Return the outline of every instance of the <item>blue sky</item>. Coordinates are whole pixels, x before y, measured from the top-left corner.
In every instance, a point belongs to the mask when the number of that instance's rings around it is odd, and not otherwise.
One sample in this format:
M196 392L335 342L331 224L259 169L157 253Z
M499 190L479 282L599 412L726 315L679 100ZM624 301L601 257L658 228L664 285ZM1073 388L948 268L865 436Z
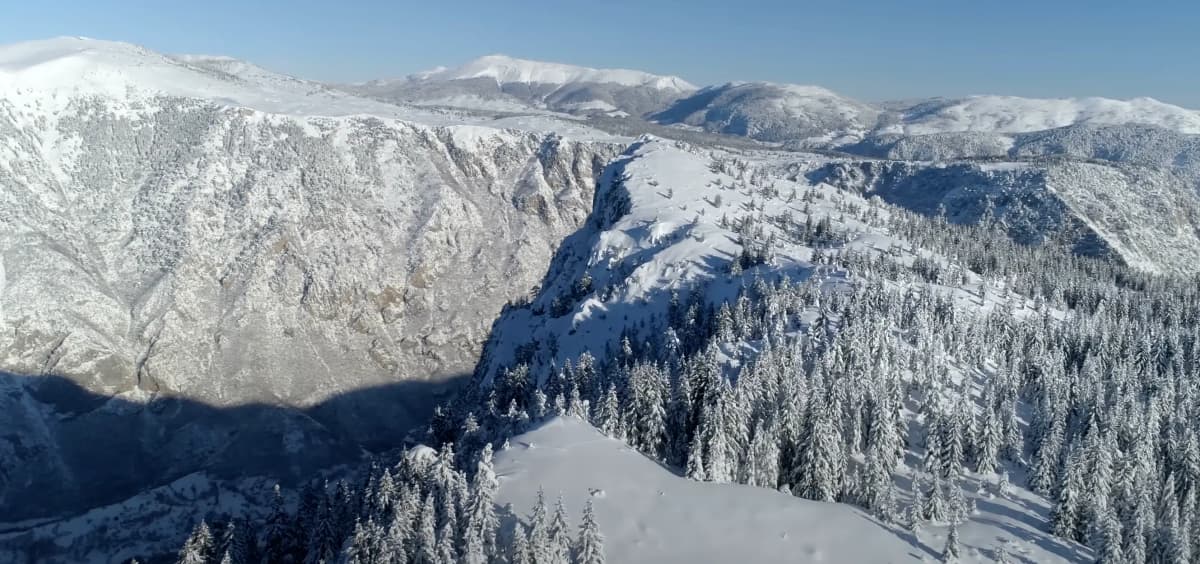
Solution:
M301 77L337 81L397 76L439 65L451 66L491 53L601 67L624 67L680 76L700 85L736 80L764 80L821 85L864 100L989 93L1034 96L1145 96L1200 109L1200 2L1170 1L982 0L804 1L738 0L638 1L450 0L436 1L374 0L318 1L304 0L104 0L0 1L0 44L66 34L129 41L163 52L231 55Z

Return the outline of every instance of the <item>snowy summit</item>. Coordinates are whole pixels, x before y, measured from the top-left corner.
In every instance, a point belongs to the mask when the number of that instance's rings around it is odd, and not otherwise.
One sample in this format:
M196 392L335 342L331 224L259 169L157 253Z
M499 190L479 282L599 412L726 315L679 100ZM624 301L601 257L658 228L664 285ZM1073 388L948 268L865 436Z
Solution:
M678 77L656 75L640 71L623 69L597 69L571 65L522 59L496 54L481 57L456 68L431 71L419 74L423 79L446 80L481 78L492 78L498 83L551 84L593 83L614 84L630 87L647 87L678 92L688 92L696 90L695 86Z

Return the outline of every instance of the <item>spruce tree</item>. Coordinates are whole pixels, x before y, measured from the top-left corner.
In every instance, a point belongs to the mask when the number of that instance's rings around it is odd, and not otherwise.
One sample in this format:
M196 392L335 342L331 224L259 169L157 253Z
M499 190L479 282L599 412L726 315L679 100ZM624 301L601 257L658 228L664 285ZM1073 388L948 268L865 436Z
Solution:
M703 453L703 444L701 435L698 432L693 438L691 445L687 453L687 458L686 477L692 480L703 481L707 478Z
M539 487L535 504L528 520L529 524L528 540L530 553L534 562L540 564L553 562L554 551L550 539L550 533L546 507L543 490Z
M298 547L296 541L292 536L292 517L286 510L280 487L277 483L273 488L272 506L271 511L263 528L263 559L269 562L278 562L283 561L295 553Z
M807 427L801 451L801 461L797 483L801 497L818 501L833 502L840 489L839 477L843 470L840 455L840 443L832 420L831 407L824 404L814 395L810 405Z
M480 454L472 484L472 494L466 516L467 523L465 535L468 548L468 558L488 557L496 554L496 531L499 526L499 520L496 515L494 505L498 484L493 467L492 450L491 443L485 444Z
M557 564L569 564L571 560L571 550L572 544L571 533L566 510L561 494L557 499L555 512L549 527L549 542L553 556L552 563Z
M574 563L579 564L604 564L603 543L594 515L592 503L590 498L585 506L576 546Z
M754 486L776 489L779 482L779 455L778 438L773 425L761 426L757 424L751 444L747 462L749 466L747 474L747 483Z
M668 462L677 466L690 466L692 461L689 456L695 444L690 423L693 416L693 408L691 398L692 391L689 380L685 377L676 377L667 417L667 454Z
M1089 544L1096 551L1098 563L1111 564L1126 562L1125 556L1122 552L1122 544L1121 527L1114 511L1107 510L1099 517L1097 530Z
M923 492L921 497L922 507L922 516L927 520L938 522L946 520L948 516L943 484L939 473L935 472L926 488Z
M398 490L392 514L385 533L385 552L388 556L390 564L406 564L411 550L415 543L413 526L414 516L420 512L420 508L415 500L416 494L406 487Z
M1064 481L1059 489L1058 496L1052 509L1050 517L1052 531L1055 535L1082 542L1082 499L1086 486L1083 482L1083 464L1080 457L1074 452L1068 457L1067 466L1064 472Z
M436 547L435 551L439 562L444 563L454 563L458 562L458 555L456 546L457 539L452 522L447 521L440 529L437 534Z
M341 549L341 543L336 531L334 521L335 517L334 510L329 500L326 500L318 512L313 528L309 533L305 564L319 564L333 562Z
M941 561L949 563L958 561L960 557L960 545L958 527L958 522L951 521L947 535L946 542L941 555Z
M863 479L861 500L863 505L884 522L895 522L895 500L894 483L890 470L887 466L889 456L883 452L887 448L879 443L871 446L867 454L865 470Z
M623 438L621 426L621 416L620 403L618 398L615 384L610 384L603 400L597 408L598 413L595 422L598 428L605 434L611 437L618 438Z
M202 521L195 527L177 556L178 564L208 564L213 557L212 553L214 540L210 529L205 521Z
M235 564L241 564L257 561L257 542L252 538L249 524L244 519L232 519L228 524L222 537L222 552L228 555L229 559Z
M436 526L436 508L432 492L425 496L424 501L419 512L418 525L412 540L413 564L439 564L438 541Z
M998 462L999 453L1002 443L1001 430L999 421L990 408L985 406L981 421L979 425L980 430L979 443L976 450L976 471L981 474L986 474L994 471Z
M514 522L514 529L512 535L512 541L509 553L509 564L536 564L532 556L528 540L528 536L523 526L518 522Z

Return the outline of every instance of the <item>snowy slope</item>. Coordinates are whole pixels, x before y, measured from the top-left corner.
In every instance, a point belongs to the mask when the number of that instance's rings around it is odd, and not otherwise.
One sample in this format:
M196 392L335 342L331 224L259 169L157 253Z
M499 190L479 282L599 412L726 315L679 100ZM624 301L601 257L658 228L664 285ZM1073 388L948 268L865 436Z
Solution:
M606 544L606 556L609 562L629 563L818 562L906 562L923 552L867 515L848 506L813 502L760 488L737 485L704 484L679 477L616 440L603 435L590 425L574 418L556 418L534 430L511 440L509 449L496 453L496 472L500 482L499 504L512 503L520 512L532 506L540 486L552 502L561 492L569 509L577 512L590 494Z
M592 216L582 229L565 240L530 306L510 309L496 322L476 374L486 380L529 350L528 343L537 344L528 361L535 370L575 359L586 350L593 352L617 347L622 330L666 315L671 292L687 295L691 287L704 286L712 303L731 299L750 279L750 275L728 276L728 263L744 251L730 225L720 221L762 209L773 215L791 214L797 222L805 222L805 208L814 222L824 217L845 219L834 225L852 234L846 247L880 251L905 242L844 215L836 201L866 207L869 201L853 195L852 191L872 191L862 185L879 179L856 171L858 164L767 152L736 155L646 136L609 167L599 182ZM957 203L962 222L978 221L988 193L1005 194L1016 204L1034 202L1033 208L1020 208L1022 216L1013 216L1035 228L1051 230L1074 226L1068 208L1051 193L1021 193L1021 170L978 172L955 187L954 169L947 169L948 176L919 176L907 186L915 172L900 172L888 187L910 187L912 191L891 199L883 188L876 190L889 201L930 215L942 201ZM828 278L828 283L839 283L844 275L817 266L813 247L779 237L774 265L763 276L789 276L796 281L817 274ZM769 199L744 183L753 170L765 176L759 181L772 187L777 196ZM811 189L823 197L807 205L793 198ZM851 180L834 178L824 172L832 167L856 175ZM577 293L579 281L587 279L594 292ZM918 199L923 193L922 180L930 180L929 200ZM741 171L731 163L736 157L749 167ZM975 290L966 286L957 291L966 294ZM1194 252L1200 243L1196 242L1184 252Z
M910 283L869 272L852 272L827 263L819 254L831 251L790 238L779 219L766 229L775 242L773 256L764 264L736 271L730 267L747 246L730 224L762 212L778 219L790 215L796 224L828 218L845 240L831 244L837 250L889 256L903 264L930 259L961 275L935 283L934 291L943 292L964 312L1007 311L1019 319L1035 314L1032 303L1022 298L1001 307L995 288L932 248L916 248L882 226L888 216L902 212L822 183L809 184L805 170L823 165L820 158L804 164L772 153L731 154L645 137L612 164L601 179L593 212L585 227L563 243L537 296L526 306L509 308L497 322L476 375L484 386L504 368L525 362L539 378L590 352L602 363L620 353L623 334L638 342L664 333L674 289L684 296L703 288L703 301L714 305L732 300L739 290L785 274L795 280L814 279L825 296L874 282L903 291ZM836 562L889 562L938 558L949 531L945 522L925 527L916 536L881 525L848 506L815 504L768 490L713 483L693 484L581 423L559 419L516 440L500 455L501 495L519 511L530 506L539 484L553 497L561 492L573 508L586 500L578 492L591 491L617 559L623 562L831 561ZM1089 550L1048 534L1049 503L1020 486L998 491L995 474L966 474L959 483L975 508L959 529L966 561L990 562L999 546L1012 557L1031 562L1091 562ZM743 363L763 349L761 342L725 342L720 348L721 371L734 381ZM893 475L908 505L920 455L911 451ZM982 387L990 375L980 372L951 376L962 385ZM920 425L914 412L906 411L913 450L919 448ZM805 324L814 322L816 311L796 314Z
M554 355L536 354L532 359L535 368L562 364L586 351L602 351L616 343L623 328L654 315L665 315L669 292L719 278L726 263L740 252L740 247L717 222L723 213L729 213L748 203L751 198L737 191L723 188L732 184L733 177L710 169L712 161L702 150L647 136L629 148L605 173L598 183L594 209L585 227L564 242L530 308L511 309L497 321L477 372L489 379L504 366L512 366L516 350L527 343L538 343L538 350L548 352L547 344L555 341ZM577 302L566 298L570 313L555 316L555 301L571 295L579 280L590 278L592 288L614 290L604 298L598 292L581 295ZM794 254L786 256L782 270L799 276L809 271L808 249L797 248ZM731 296L739 282L732 280L713 289L714 298ZM786 192L801 185L780 183L779 188Z
M510 503L521 516L534 504L538 488L543 488L550 504L561 493L569 510L578 512L590 495L605 542L607 561L625 564L826 562L849 563L923 562L936 559L944 542L944 531L938 528L923 531L915 542L910 532L884 525L858 509L847 505L820 503L765 489L733 484L701 483L684 479L576 418L555 418L536 429L511 440L509 449L497 452L495 468L500 481L499 503ZM1033 562L1089 562L1087 554L1050 539L1030 525L1026 508L1031 500L1019 497L1010 499L982 499L983 510L961 530L964 547L964 562L990 562L995 546L1004 545L1010 556Z

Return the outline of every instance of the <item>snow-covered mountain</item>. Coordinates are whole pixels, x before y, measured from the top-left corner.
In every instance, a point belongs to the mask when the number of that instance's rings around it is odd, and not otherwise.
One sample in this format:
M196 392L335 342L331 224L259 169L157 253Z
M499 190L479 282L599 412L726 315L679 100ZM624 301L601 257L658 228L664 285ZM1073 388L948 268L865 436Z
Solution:
M577 114L640 115L660 108L671 101L697 89L679 77L655 75L639 71L620 69L597 69L513 58L501 55L489 55L451 69L443 68L416 74L402 79L382 80L341 87L349 91L385 100L432 106L452 106L490 110L520 110L538 109Z
M895 122L882 124L877 133L913 135L960 132L1001 133L1021 133L1059 128L1077 124L1098 125L1139 124L1156 126L1182 133L1193 134L1200 133L1200 112L1189 110L1148 98L1118 100L1096 97L1084 98L1038 99L1009 96L974 96L969 98L925 101L901 110Z
M124 43L66 38L0 47L0 360L4 432L0 444L0 512L12 519L46 515L112 501L208 466L236 476L247 470L233 461L246 452L217 437L238 436L232 443L280 445L277 457L263 457L259 469L291 476L358 452L358 445L398 444L407 426L425 419L436 384L471 370L495 312L537 283L560 239L575 229L590 210L594 174L619 148L620 138L547 117L491 122L368 100L224 59L170 58ZM90 437L97 428L111 429L102 442ZM105 460L118 451L128 469Z
M156 53L132 44L76 37L64 37L3 46L0 50L0 91L7 103L25 106L38 105L42 111L56 112L80 97L97 97L133 101L160 96L200 99L216 104L245 107L271 113L310 116L340 116L368 114L384 117L400 117L406 114L404 109L350 96L322 85L277 74L232 59L207 57L172 57Z
M891 103L876 105L855 101L820 87L757 83L732 83L727 85L704 88L651 116L656 122L700 127L708 131L737 135L770 142L793 142L808 146L834 147L868 138L907 139L935 136L961 141L966 134L1006 150L1015 135L1074 126L1150 126L1182 134L1200 133L1200 113L1144 97L1127 101L1101 98L1062 99L1037 99L1006 96L981 96L959 99L936 99L905 104ZM965 149L951 142L959 151ZM983 153L972 156L990 156Z
M876 108L844 97L822 87L757 82L753 83L733 83L705 88L650 116L651 120L664 124L678 124L702 128L707 131L742 136L769 142L795 141L813 145L835 145L858 140L874 127L880 113Z
M810 178L856 192L879 196L887 202L931 216L943 212L954 223L976 223L990 210L1015 240L1028 244L1042 244L1053 238L1071 245L1076 253L1091 256L1109 256L1148 272L1195 273L1200 254L1200 205L1195 180L1166 168L1105 162L1058 160L1024 162L986 162L834 161L812 172Z
M869 146L904 144L934 145L947 155L986 157L1007 152L1021 136L1072 127L1077 134L1104 128L1159 129L1181 135L1200 134L1200 113L1145 97L1122 101L1098 97L1043 99L1008 96L979 96L871 103L858 101L818 86L757 82L735 82L698 88L679 78L629 70L604 70L489 55L455 68L442 67L406 77L339 86L343 90L379 99L417 105L454 107L474 111L523 113L549 111L588 115L643 117L655 123L784 144L794 148L846 148L859 153L863 142Z
M1188 186L1170 175L1143 168L1138 177L1102 164L1070 163L1042 166L1014 166L1006 163L949 165L832 159L813 156L800 160L786 153L724 153L654 138L643 138L610 166L600 181L592 215L581 229L563 242L537 294L527 307L510 309L498 319L475 376L484 383L493 380L502 369L524 361L535 371L561 366L587 352L615 350L627 329L668 317L671 293L702 287L714 304L731 298L747 280L725 276L728 261L746 251L730 217L748 210L769 210L784 217L809 209L796 223L846 215L830 199L875 196L899 208L932 217L943 207L949 222L973 225L990 212L1016 240L1029 244L1066 244L1079 254L1110 257L1147 270L1192 273L1200 256L1200 201ZM769 275L805 275L820 268L810 246L779 234L773 243L776 262ZM898 243L888 234L850 219L842 227L853 234L845 249L885 249ZM806 191L837 190L823 202L800 204L790 201ZM740 185L752 177L769 186L773 200Z
M420 77L429 80L456 80L480 78L489 78L500 84L552 84L565 85L575 83L589 83L612 84L630 87L642 87L679 92L695 90L694 86L680 78L672 76L660 76L640 71L623 69L596 69L556 63L551 63L514 58L503 55L489 55L477 59L457 68L421 73Z

